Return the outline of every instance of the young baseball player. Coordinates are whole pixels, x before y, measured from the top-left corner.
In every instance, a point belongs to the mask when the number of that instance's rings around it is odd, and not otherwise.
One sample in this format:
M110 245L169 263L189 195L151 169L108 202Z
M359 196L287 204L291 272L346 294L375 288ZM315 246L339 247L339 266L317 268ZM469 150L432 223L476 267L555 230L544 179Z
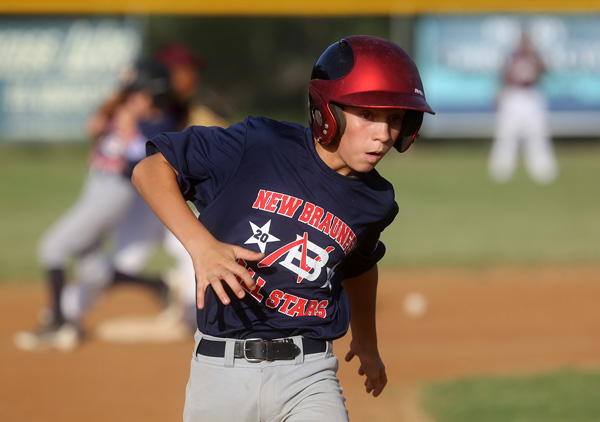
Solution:
M513 177L522 151L526 170L534 181L541 184L549 184L555 181L558 175L558 166L549 130L548 105L540 84L543 75L546 71L546 67L534 45L529 32L523 31L515 50L508 58L503 69L501 90L497 102L497 111L493 142L488 164L489 172L493 180L498 183L507 183Z
M375 318L377 263L386 251L378 236L393 221L398 211L392 187L374 168L392 148L405 152L416 137L425 111L434 114L426 101L417 67L402 49L388 40L371 36L349 36L328 47L315 64L309 86L310 127L253 116L226 129L194 126L182 132L162 134L148 143L149 156L134 168L133 182L152 209L188 250L194 264L197 283L197 330L184 411L184 421L264 421L349 420L336 372L339 363L332 353L332 341L345 335L350 325L352 338L346 361L358 357L367 392L379 396L387 382L385 368L378 351ZM198 219L190 210L185 200L191 200L201 213Z
M42 237L39 247L39 260L45 270L50 293L49 314L40 330L16 333L15 342L20 349L34 350L48 348L71 349L77 345L81 337L80 322L98 296L112 282L114 269L106 253L104 241L108 236L123 220L135 203L139 195L131 183L131 173L134 165L145 156L145 144L148 139L164 131L174 130L178 127L173 116L168 112L173 97L169 74L165 68L153 62L141 62L134 67L130 78L124 81L120 102L116 107L105 132L98 137L90 156L90 169L78 200ZM75 278L69 284L68 270L74 261ZM117 240L115 249L125 248L126 244Z

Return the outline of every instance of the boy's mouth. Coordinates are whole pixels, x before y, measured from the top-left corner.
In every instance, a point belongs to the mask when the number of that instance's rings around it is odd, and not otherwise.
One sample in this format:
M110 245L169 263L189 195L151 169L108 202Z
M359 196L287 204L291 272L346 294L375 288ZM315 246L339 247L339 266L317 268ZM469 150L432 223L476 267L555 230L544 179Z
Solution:
M369 152L365 154L369 160L374 162L378 162L383 156L383 153L381 152Z

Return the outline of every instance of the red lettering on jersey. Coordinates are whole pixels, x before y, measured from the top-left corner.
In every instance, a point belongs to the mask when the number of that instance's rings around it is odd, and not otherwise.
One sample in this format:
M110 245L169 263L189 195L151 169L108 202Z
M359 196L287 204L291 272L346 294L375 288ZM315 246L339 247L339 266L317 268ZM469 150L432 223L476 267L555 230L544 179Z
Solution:
M346 254L353 250L356 246L357 242L356 236L351 229L340 219L329 212L325 212L323 208L309 202L305 202L304 207L297 221L305 223L326 234L340 245ZM258 193L257 197L253 205L253 209L260 209L269 212L289 217L293 217L303 202L301 199L291 196L261 189ZM291 244L285 247L285 251L281 249L278 252L284 253L299 244ZM305 267L304 261L302 268L308 271Z
M277 206L281 200L283 196L283 194L279 193L272 193L272 194L269 200L264 209L264 210L269 212L273 212L277 211Z
M322 207L317 206L316 205L313 213L312 216L309 221L308 224L316 228L319 224L319 222L321 218L324 214L325 213Z
M315 207L314 204L310 203L311 202L306 202L303 210L298 220L304 223L308 222L313 212Z
M327 212L327 213L325 217L319 224L316 228L326 234L329 234L330 227L332 222L333 216L330 212Z
M265 303L268 307L272 308L276 308L279 304L281 299L284 295L284 293L280 290L276 290L272 291L269 297Z
M270 198L272 194L272 192L261 189L259 192L254 204L253 204L252 208L257 209L265 209Z
M286 195L284 195L279 209L278 214L283 215L288 217L292 217L295 213L304 200Z
M346 254L353 249L356 245L356 235L350 230L343 244L341 245L344 250L345 252L346 250Z
M329 234L332 239L335 239L341 229L341 228L346 225L337 217L335 217L332 224L330 229Z
M282 306L280 307L279 312L286 314L288 313L288 308L290 304L291 303L295 303L298 299L298 297L292 295L287 293L285 293L283 298L284 302Z
M304 316L305 314L305 307L307 303L307 299L302 298L298 298L298 299L294 306L286 312L286 314L292 317L300 316Z
M243 281L240 277L236 276L236 278L245 291L251 294L251 296L255 298L258 302L262 302L263 296L259 292L265 284L265 280L260 277L259 276L255 286L250 290ZM250 275L253 279L256 273L252 269L248 267L246 261L241 258L237 260L238 264L246 268Z
M251 277L254 277L255 273L253 270L248 267L246 262L245 260L240 258L240 259L237 260L237 263L247 269ZM236 278L244 288L246 288L245 285L240 277L236 275Z
M263 298L263 295L259 293L262 288L265 284L265 280L258 276L258 281L257 279L256 284L252 290L250 291L246 288L244 284L241 285L247 290L245 291L249 291L250 295L255 298L258 302L262 302Z
M325 318L327 314L326 309L328 305L328 300L319 301L317 300L309 300L286 293L285 293L280 290L274 290L265 302L266 306L274 309L280 306L278 310L281 313L291 317L306 316L315 316L321 318Z
M255 273L252 269L248 267L247 263L244 259L240 258L235 261L241 266L242 266L247 269L247 270L250 274L252 277L256 274ZM236 277L241 283L241 278L237 276Z
M324 300L319 302L317 307L316 316L320 317L321 318L325 318L326 316L326 309L328 305L328 300Z
M318 303L319 302L315 300L311 300L308 302L308 306L306 307L305 316L316 316L316 311Z
M339 232L335 239L338 244L342 245L350 232L351 232L350 228L345 224L343 223L342 222L343 226Z

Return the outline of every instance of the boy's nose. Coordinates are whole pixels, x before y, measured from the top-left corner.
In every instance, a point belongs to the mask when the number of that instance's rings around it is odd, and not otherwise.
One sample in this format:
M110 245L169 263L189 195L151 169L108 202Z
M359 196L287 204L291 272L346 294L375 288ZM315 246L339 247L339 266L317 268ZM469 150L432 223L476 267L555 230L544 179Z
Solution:
M391 125L387 122L377 122L376 124L375 122L376 127L375 132L375 138L381 142L385 143L391 141L393 138L391 133L392 129Z

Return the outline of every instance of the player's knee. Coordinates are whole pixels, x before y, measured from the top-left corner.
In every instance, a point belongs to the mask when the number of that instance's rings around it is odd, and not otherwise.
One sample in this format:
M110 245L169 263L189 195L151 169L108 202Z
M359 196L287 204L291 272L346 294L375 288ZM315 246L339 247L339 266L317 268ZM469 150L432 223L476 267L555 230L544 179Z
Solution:
M38 260L44 267L49 268L61 267L64 266L68 258L68 254L66 249L56 237L50 233L43 236L38 245Z

